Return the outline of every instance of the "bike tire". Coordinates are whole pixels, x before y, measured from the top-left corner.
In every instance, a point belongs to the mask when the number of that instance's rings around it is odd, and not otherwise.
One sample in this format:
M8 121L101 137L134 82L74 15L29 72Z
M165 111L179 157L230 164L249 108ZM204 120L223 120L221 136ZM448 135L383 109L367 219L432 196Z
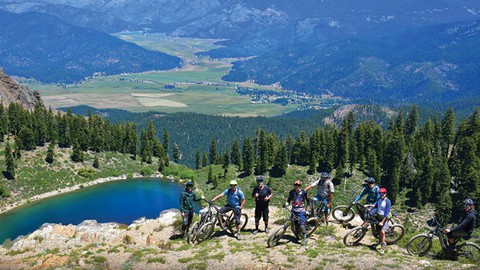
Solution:
M284 235L287 227L283 226L277 229L268 237L267 244L268 247L273 247L277 245L281 238L283 238Z
M415 236L409 240L406 246L407 252L411 255L423 256L427 254L430 250L432 247L433 242L431 238L426 234L420 234Z
M332 216L336 221L341 223L344 222L350 222L355 217L355 213L352 208L346 205L339 205L332 210Z
M197 221L198 222L193 223L193 225L192 225L187 233L187 243L190 244L194 244L196 240L197 233L199 228L199 224L201 224Z
M204 241L212 236L214 232L215 224L212 222L207 222L199 229L198 229L195 240L196 239L195 243L198 244Z
M316 231L319 225L319 220L317 218L313 217L308 219L307 220L306 228L307 236L309 237Z
M358 245L358 244L365 236L368 230L360 226L352 229L349 231L347 233L344 237L343 240L344 245L349 246L351 246Z
M477 244L469 242L457 246L457 255L458 257L471 263L479 263L480 261L480 248Z
M226 222L228 231L233 234L236 232L236 226L235 219L232 215L232 218ZM242 231L246 226L248 222L248 215L244 213L242 213L240 217L240 230Z
M390 226L385 236L386 236L386 243L389 245L397 243L397 242L403 238L405 232L405 228L401 225L400 224L396 224L391 226Z

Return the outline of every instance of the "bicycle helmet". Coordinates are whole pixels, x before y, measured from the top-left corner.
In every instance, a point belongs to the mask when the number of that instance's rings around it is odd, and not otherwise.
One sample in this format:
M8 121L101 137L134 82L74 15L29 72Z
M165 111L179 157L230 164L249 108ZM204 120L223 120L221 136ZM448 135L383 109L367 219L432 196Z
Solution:
M302 181L297 179L298 180L296 180L292 183L295 185L302 185Z
M373 184L377 181L372 177L369 177L364 181L368 184Z
M263 176L257 176L256 179L257 182L263 182L264 180Z
M190 181L186 183L186 187L188 187L192 188L194 185L192 181Z
M321 174L321 178L328 178L329 176L330 175L326 172L322 172Z
M474 205L474 203L472 199L468 198L464 201L465 206L470 206Z
M237 185L238 184L236 180L231 180L230 183L230 185Z
M387 193L387 189L383 187L379 189L379 193Z

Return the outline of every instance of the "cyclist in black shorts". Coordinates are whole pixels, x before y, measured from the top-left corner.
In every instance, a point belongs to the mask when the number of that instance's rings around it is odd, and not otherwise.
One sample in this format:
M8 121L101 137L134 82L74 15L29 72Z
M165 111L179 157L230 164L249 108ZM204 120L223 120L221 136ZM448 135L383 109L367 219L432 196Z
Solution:
M449 243L452 247L456 238L457 238L470 236L476 226L476 217L477 213L475 209L473 200L468 198L464 202L464 206L465 216L461 223L454 227L450 229L446 229L444 231L447 235Z
M264 184L264 180L263 176L257 176L256 179L257 183L257 187L253 189L252 197L254 198L256 203L255 208L255 229L252 234L257 234L258 232L260 219L263 217L263 220L265 224L265 233L269 234L268 225L269 213L269 209L268 205L270 200L273 195L270 188Z

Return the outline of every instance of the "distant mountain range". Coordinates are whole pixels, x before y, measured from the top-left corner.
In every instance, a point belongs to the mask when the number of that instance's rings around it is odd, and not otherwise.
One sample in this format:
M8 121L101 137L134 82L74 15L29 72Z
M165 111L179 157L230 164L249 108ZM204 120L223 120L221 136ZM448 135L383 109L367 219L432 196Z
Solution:
M314 94L332 93L339 96L357 99L365 99L378 101L393 100L400 100L412 102L425 101L447 101L455 98L478 97L480 90L475 79L480 78L480 21L470 21L425 27L374 39L350 39L326 45L308 44L266 54L250 60L236 63L230 73L224 79L234 81L253 80L261 84L270 84L278 82L284 87Z
M53 15L70 24L110 33L126 29L161 32L176 36L225 39L220 44L225 47L202 53L214 57L256 57L247 61L236 63L232 72L224 78L233 81L254 80L260 83L279 82L287 88L312 93L323 93L327 91L341 96L378 101L392 100L441 102L453 98L467 98L480 95L474 83L478 75L478 22L480 18L480 0L406 0L400 1L378 0L200 0L38 0L34 1L0 0L0 9L18 13L32 11ZM70 81L70 64L63 76L60 71L50 81L61 80L61 75ZM23 60L17 64L24 71L33 65ZM17 51L11 55L15 61L26 57ZM8 73L17 75L20 69L9 69ZM46 67L50 68L53 63L47 62ZM55 24L65 25L58 20ZM150 67L148 63L141 64Z
M57 82L69 83L79 81L98 72L106 75L123 73L140 72L151 70L157 70L172 69L181 65L181 59L164 53L149 51L135 44L123 41L108 34L89 29L68 24L52 16L34 12L17 14L0 10L0 23L1 27L0 34L0 68L4 69L7 74L37 79L44 82Z

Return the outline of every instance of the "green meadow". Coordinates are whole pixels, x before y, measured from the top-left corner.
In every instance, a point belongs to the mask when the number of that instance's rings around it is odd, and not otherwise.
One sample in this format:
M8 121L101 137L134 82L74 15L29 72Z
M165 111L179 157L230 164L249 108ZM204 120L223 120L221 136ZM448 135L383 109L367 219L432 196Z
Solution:
M140 32L122 32L113 35L128 41L135 43L145 48L163 52L180 57L184 63L184 67L175 70L106 76L94 76L80 83L64 85L42 84L30 81L20 81L32 89L40 91L45 104L54 108L69 107L80 105L86 105L97 108L117 108L134 112L153 111L170 113L177 112L193 112L220 115L251 116L261 115L266 116L273 116L295 110L298 105L292 105L282 106L278 104L252 103L249 96L243 96L236 93L235 89L237 85L246 86L263 89L276 89L272 87L268 87L247 83L238 84L222 81L221 77L229 72L233 59L211 59L206 56L197 56L195 53L220 47L214 43L219 40L205 39L179 38L168 37L163 34L154 33L144 34Z

